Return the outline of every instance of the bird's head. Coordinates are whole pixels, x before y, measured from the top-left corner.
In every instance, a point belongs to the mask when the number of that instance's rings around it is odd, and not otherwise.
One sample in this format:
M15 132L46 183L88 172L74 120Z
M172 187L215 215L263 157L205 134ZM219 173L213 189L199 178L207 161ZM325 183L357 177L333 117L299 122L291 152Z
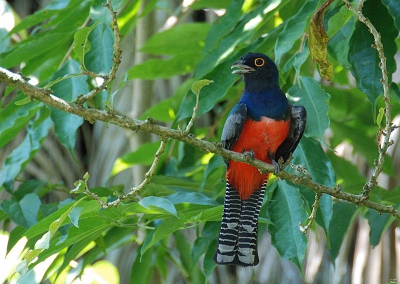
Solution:
M278 70L274 62L270 58L265 55L261 53L254 53L250 52L243 56L231 66L232 69L235 68L232 73L233 74L244 75L245 84L249 83L253 84L257 84L258 81L261 84L274 85L278 85L278 81L279 75Z

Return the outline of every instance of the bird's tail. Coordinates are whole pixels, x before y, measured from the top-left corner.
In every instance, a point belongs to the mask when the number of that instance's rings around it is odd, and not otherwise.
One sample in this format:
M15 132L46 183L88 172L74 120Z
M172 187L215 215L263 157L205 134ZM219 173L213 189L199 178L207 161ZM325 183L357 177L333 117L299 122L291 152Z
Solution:
M263 200L265 191L265 183L259 190L255 190L248 199L241 200L237 190L230 185L229 181L227 181L226 188L226 192L220 233L217 251L214 257L214 261L219 264L227 265L254 266L258 264L259 260L257 247L258 217Z

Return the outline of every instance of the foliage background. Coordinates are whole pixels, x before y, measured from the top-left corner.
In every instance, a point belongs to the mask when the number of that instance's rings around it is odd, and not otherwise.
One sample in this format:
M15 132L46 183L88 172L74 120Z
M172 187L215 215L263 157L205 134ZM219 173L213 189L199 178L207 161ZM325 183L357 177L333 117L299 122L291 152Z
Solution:
M114 125L99 122L89 123L78 117L27 99L25 95L9 86L1 85L0 131L1 189L0 217L2 228L0 255L9 266L10 274L0 274L10 282L31 283L33 278L38 282L62 283L99 282L101 278L110 283L205 283L291 283L386 283L393 279L400 279L399 231L395 217L323 195L314 227L304 236L297 227L299 222L305 223L312 209L315 192L272 177L261 213L259 238L260 264L254 268L216 267L212 260L218 234L224 193L224 164L221 158L171 139L150 183L131 200L114 208L104 209L81 193L71 194L76 180L86 178L89 189L106 200L112 200L142 181L160 142L157 136L123 129ZM371 173L377 154L378 113L383 106L379 62L371 34L340 1L334 1L325 14L324 24L329 38L328 51L334 74L331 83L320 76L318 66L311 60L308 32L310 18L323 1L207 1L139 1L121 0L113 2L122 36L122 63L112 86L87 102L87 107L108 110L142 120L149 117L171 128L184 127L192 114L195 98L189 88L194 81L205 78L215 81L201 91L198 115L192 134L208 141L218 141L226 115L242 94L243 82L231 74L230 65L248 51L260 51L272 57L279 67L281 86L291 100L306 107L309 119L305 135L291 162L306 168L316 182L332 187L339 183L345 192L359 194ZM82 67L96 73L107 74L111 68L114 37L110 26L111 16L101 1L13 1L8 3L2 0L0 4L0 66L24 74L40 87L50 86L54 94L71 102L100 83L87 75L64 77L82 72ZM400 4L389 0L369 0L364 3L363 12L381 33L391 85L392 113L399 114L399 75L395 73L399 42ZM370 195L371 200L399 208L399 138L396 130L393 134L395 143L390 149L379 184ZM28 250L23 257L17 258L24 247ZM86 51L78 46L83 40ZM393 123L400 124L397 116Z

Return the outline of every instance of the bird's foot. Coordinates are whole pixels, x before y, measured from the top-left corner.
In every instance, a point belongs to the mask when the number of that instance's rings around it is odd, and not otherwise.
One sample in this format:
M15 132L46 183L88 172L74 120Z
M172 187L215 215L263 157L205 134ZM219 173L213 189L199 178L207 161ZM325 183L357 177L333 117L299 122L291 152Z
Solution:
M278 162L274 159L274 157L269 156L270 160L271 160L271 164L275 167L274 174L276 175L280 170L280 166Z
M252 150L248 150L250 151L243 151L243 155L244 155L252 159L256 158L255 157L254 151Z

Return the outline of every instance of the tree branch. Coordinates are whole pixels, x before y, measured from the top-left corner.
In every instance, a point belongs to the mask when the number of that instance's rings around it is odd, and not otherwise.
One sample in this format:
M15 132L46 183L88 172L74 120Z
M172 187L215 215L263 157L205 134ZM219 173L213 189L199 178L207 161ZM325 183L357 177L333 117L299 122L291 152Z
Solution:
M50 90L39 88L28 83L21 75L13 73L5 69L0 67L0 81L5 83L20 90L32 99L38 100L48 105L56 108L79 116L92 123L96 120L109 123L134 131L146 131L158 135L164 139L168 138L178 140L204 151L214 153L227 160L231 159L249 164L257 168L262 172L274 172L275 168L274 166L252 158L247 155L245 155L227 150L221 147L220 143L212 143L208 141L200 140L189 134L187 135L181 131L162 126L157 124L152 120L141 120L133 119L110 112L99 110L86 108L81 105L74 103L70 103L51 94ZM388 213L400 219L400 211L396 210L393 206L385 206L367 199L362 195L355 195L343 192L339 185L335 188L331 188L313 181L309 176L297 175L282 170L277 173L277 177L287 180L295 184L304 186L320 194L324 193L341 200L353 203L357 205L362 205L375 210L380 213Z
M385 130L379 129L378 137L383 136L382 144L378 146L378 157L375 161L375 167L373 173L370 178L366 183L363 188L362 194L364 198L369 198L370 191L378 184L377 179L383 170L384 158L387 154L388 148L393 144L393 140L389 139L392 132L396 127L392 124L391 109L389 90L389 84L388 73L386 67L386 59L384 52L383 45L381 41L381 37L379 33L370 21L370 20L363 15L362 10L364 0L361 0L357 9L352 6L348 0L343 0L347 8L355 14L358 20L366 25L374 38L374 44L371 46L378 51L378 55L380 59L379 67L380 67L382 74L381 82L383 86L383 91L385 106L384 110L385 118Z

